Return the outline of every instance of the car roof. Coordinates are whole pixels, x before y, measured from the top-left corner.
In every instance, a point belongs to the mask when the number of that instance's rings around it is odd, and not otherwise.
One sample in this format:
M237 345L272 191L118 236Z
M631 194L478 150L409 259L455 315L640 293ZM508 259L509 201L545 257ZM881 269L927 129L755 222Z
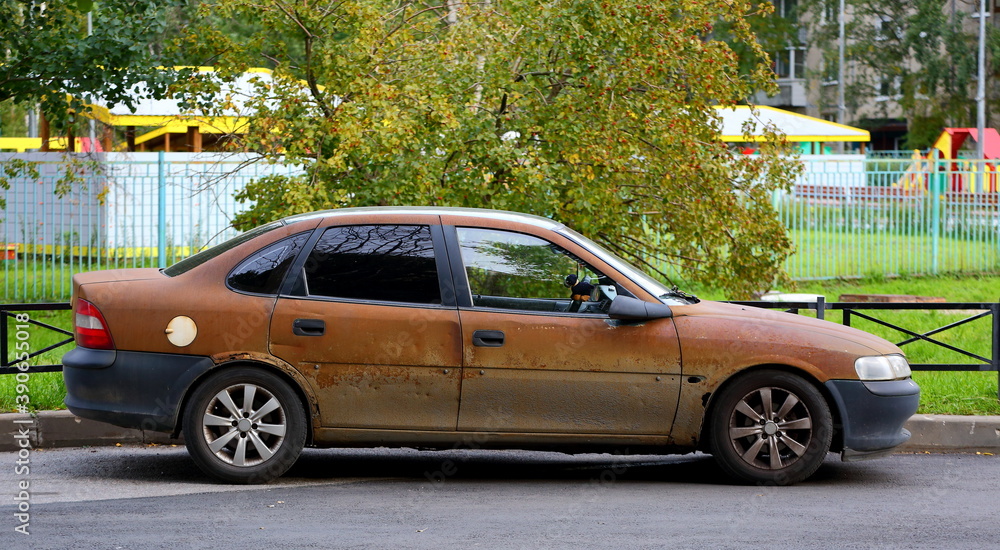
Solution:
M499 210L472 208L447 207L407 206L387 206L383 207L358 207L326 210L294 215L287 217L282 220L287 224L318 218L331 218L343 216L364 215L376 218L382 215L412 214L466 216L483 219L487 219L519 222L550 230L557 230L563 228L563 224L548 218L529 214Z

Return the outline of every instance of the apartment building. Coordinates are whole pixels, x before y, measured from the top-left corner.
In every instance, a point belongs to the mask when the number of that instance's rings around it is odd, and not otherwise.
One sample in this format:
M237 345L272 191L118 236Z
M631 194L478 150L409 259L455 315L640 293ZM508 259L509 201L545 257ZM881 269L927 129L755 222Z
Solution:
M908 132L939 133L942 126L975 127L975 107L979 0L951 0L903 2L880 0L771 0L775 7L774 17L781 17L797 31L785 34L786 47L770 53L780 93L770 97L760 92L752 99L757 103L863 128L871 132L870 150L898 150L919 139L905 140ZM987 0L987 34L1000 31L1000 0ZM990 83L1000 71L987 69L987 104L996 103L1000 94ZM845 58L842 83L838 66L842 35ZM988 106L987 127L1000 123L1000 116L991 116ZM840 15L843 6L844 32L840 33ZM844 96L843 112L838 109L840 93Z

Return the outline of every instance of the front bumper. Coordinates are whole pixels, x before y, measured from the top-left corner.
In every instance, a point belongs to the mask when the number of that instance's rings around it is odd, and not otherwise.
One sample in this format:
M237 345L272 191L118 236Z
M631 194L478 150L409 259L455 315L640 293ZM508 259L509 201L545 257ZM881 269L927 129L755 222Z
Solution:
M838 408L842 427L843 444L842 459L847 461L871 458L887 454L910 438L910 433L902 426L918 410L920 387L910 379L889 381L831 380L824 385L832 395Z
M210 358L199 356L92 349L76 347L63 357L63 374L67 391L65 402L70 411L80 417L104 422L123 427L165 432L173 432L178 425L178 416L182 399L195 380L215 365Z

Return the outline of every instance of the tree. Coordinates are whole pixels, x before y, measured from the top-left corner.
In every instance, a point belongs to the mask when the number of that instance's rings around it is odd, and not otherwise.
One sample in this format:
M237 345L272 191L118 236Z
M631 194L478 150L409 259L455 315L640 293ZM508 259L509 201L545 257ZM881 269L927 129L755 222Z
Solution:
M617 2L593 0L539 3L533 0L434 1L281 1L222 0L201 6L207 22L228 18L247 19L263 30L238 42L211 28L194 29L184 45L233 75L266 59L275 67L272 81L262 81L252 106L257 110L242 147L305 167L304 177L262 179L239 195L250 207L235 220L243 228L296 212L320 208L393 204L474 206L530 212L558 219L632 260L743 296L771 285L792 247L771 205L772 191L788 184L797 164L778 155L779 144L764 144L759 155L739 155L718 139L716 106L734 105L759 88L773 86L773 75L743 16L752 6L744 0ZM726 43L710 38L717 22L756 55L757 65L740 73L739 58Z
M167 10L178 0L105 0L96 3L89 0L0 0L0 101L11 100L17 103L39 104L51 123L60 129L78 113L83 113L93 98L101 98L105 104L125 103L131 106L137 90L150 95L163 95L172 75L156 68L161 61L153 57L151 45L164 30ZM92 10L93 34L87 35L86 12ZM142 88L133 88L141 82Z
M740 61L740 70L746 72L757 70L761 62L760 49L771 55L772 68L777 61L773 56L777 53L787 49L791 44L798 44L800 40L800 26L794 10L781 14L777 12L773 0L750 0L748 10L742 18L741 25L745 24L754 35L755 41L751 43L746 41L745 34L729 32L733 24L727 21L722 21L715 26L714 36L725 41L738 56Z
M925 148L930 146L945 126L973 126L976 119L977 35L965 23L969 11L952 11L937 0L914 0L908 3L889 0L846 0L846 10L849 18L846 24L846 60L859 68L850 72L845 93L850 111L856 113L861 99L879 97L889 100L876 103L881 109L867 114L873 118L890 116L897 105L909 123L906 148ZM822 14L836 14L836 0L810 0L802 6L812 14L814 41L826 50L827 63L835 67L839 32L836 18ZM991 50L1000 55L1000 31L988 24L988 41ZM998 75L990 70L989 75L994 78Z

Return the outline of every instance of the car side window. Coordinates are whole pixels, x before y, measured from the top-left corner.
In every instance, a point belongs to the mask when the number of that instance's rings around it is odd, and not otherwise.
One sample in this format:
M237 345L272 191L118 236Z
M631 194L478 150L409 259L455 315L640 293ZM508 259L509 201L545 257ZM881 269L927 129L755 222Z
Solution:
M579 313L603 313L608 299L613 299L613 283L590 266L559 246L535 236L500 230L461 227L456 230L474 306L532 311Z
M281 240L251 254L231 271L227 279L227 284L234 290L258 294L277 294L282 281L289 267L307 240L311 232L305 232Z
M422 225L357 225L332 227L326 230L315 245L304 265L305 294L313 296L378 301L441 304L441 294L430 227Z

